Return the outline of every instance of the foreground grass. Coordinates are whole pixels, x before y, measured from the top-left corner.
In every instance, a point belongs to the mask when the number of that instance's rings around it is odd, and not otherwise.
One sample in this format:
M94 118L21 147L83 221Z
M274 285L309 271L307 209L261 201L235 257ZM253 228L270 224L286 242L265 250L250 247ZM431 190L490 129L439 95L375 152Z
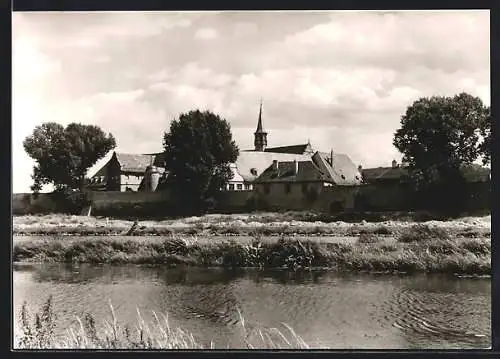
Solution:
M260 213L229 215L216 214L199 217L194 217L156 221L140 221L131 231L134 221L80 216L55 215L37 216L16 216L13 220L13 235L100 235L107 236L128 234L137 236L166 235L197 235L201 236L218 235L247 235L276 236L296 234L309 236L318 235L341 236L357 236L361 234L370 234L396 236L415 224L413 220L387 220L370 222L362 221L353 223L337 220L333 217L305 212L287 212L283 213ZM474 238L481 237L489 237L491 233L491 215L482 217L468 217L447 221L426 221L421 224L445 229L453 236Z
M57 315L54 310L51 296L34 316L29 314L26 301L19 314L19 325L16 341L17 349L209 349L213 348L213 342L206 348L196 340L192 334L180 328L171 328L167 316L163 315L159 316L153 311L155 323L146 323L138 309L135 330L131 330L129 326L119 324L113 307L110 302L111 320L104 320L102 330L98 330L94 317L87 312L83 318L75 317L78 323L76 327L67 329L65 334L61 336L56 336L55 332L57 325ZM284 331L277 328L248 328L243 317L239 311L239 329L241 333L244 347L251 349L307 349L308 345L296 334L292 328L283 323Z
M245 244L232 240L214 242L206 241L201 242L196 237L174 236L145 240L139 237L120 238L112 237L92 239L50 238L27 240L14 243L13 261L100 263L123 264L158 264L170 266L183 265L234 268L246 267L269 268L283 268L294 270L317 268L328 268L344 271L397 272L413 273L418 272L481 275L491 274L491 244L489 239L452 237L446 230L422 225L414 225L399 234L396 240L389 240L385 237L372 234L361 234L356 243L331 243L311 240L300 240L285 236L275 239L264 240L258 236Z

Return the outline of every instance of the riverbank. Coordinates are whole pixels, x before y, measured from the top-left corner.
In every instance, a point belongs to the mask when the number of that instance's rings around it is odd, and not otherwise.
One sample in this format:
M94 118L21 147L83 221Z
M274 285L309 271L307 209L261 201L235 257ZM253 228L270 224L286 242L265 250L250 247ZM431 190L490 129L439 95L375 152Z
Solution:
M232 235L243 236L277 236L286 235L355 237L364 234L374 234L382 236L399 236L403 232L417 223L430 227L444 229L452 236L470 238L486 238L491 236L491 216L473 217L466 217L450 220L430 220L418 222L414 216L393 215L387 218L382 215L374 216L372 221L364 220L357 222L353 222L338 220L334 217L305 212L287 212L283 213L259 213L226 215L216 214L194 217L153 221L149 220L139 220L134 227L134 221L83 216L73 216L56 214L50 215L41 215L13 216L13 234L17 236L50 235L88 236L93 235L111 236L122 235L147 236L191 235L202 236Z
M194 236L185 236L173 235L165 237L121 237L81 238L64 236L35 238L18 241L14 240L13 261L18 262L58 262L131 264L159 264L169 266L187 265L191 266L235 268L246 267L271 268L283 268L294 270L321 268L343 271L393 272L415 273L419 272L434 273L445 273L461 275L491 275L491 243L489 238L468 238L451 236L445 229L423 225L415 225L400 231L397 237L363 233L354 241L334 242L311 238L303 240L287 236L263 238L256 236L245 241L224 238L214 241Z
M55 336L58 314L52 303L52 297L49 297L42 307L34 315L30 313L25 302L17 318L19 323L15 328L15 349L149 349L213 349L214 342L206 347L191 333L181 328L171 326L166 314L153 312L155 320L153 323L147 323L137 308L137 321L133 330L127 324L123 325L119 323L113 305L109 302L110 312L110 318L97 324L93 315L87 312L83 318L76 317L78 325L67 329L65 334L61 336ZM295 332L292 328L285 324L281 324L281 328L251 328L247 326L241 312L238 311L239 315L238 326L242 336L242 348L251 349L309 349L308 345Z

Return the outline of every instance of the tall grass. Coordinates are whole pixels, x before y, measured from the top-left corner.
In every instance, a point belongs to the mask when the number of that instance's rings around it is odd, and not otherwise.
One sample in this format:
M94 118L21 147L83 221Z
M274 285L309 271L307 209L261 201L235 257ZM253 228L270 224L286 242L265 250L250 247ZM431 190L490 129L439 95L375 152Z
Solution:
M387 241L372 235L364 235L355 243L335 243L310 240L301 240L285 236L273 240L256 237L250 242L240 242L233 240L218 242L206 241L202 243L193 237L173 237L156 240L141 240L137 238L123 239L111 238L73 240L65 239L38 240L22 241L14 244L13 261L40 261L118 264L122 263L145 264L159 264L168 266L189 265L193 266L235 268L247 267L266 268L282 268L295 271L317 268L328 268L347 271L374 271L431 272L488 275L491 271L491 242L485 239L451 239L447 237L430 239L421 238L412 233L410 242L408 234L403 234L399 241Z
M153 323L147 323L137 308L137 318L134 328L119 323L113 305L109 303L111 318L103 321L102 330L97 327L94 317L87 312L83 318L75 317L78 325L68 328L62 336L55 336L55 329L57 325L51 297L50 296L37 314L32 322L25 302L19 314L21 330L21 334L17 341L17 349L214 349L214 341L205 347L196 339L192 333L178 327L174 328L170 325L167 315L152 312L154 319ZM303 340L291 327L282 322L283 330L276 328L248 328L239 308L239 330L241 330L243 345L249 349L307 349L308 345Z

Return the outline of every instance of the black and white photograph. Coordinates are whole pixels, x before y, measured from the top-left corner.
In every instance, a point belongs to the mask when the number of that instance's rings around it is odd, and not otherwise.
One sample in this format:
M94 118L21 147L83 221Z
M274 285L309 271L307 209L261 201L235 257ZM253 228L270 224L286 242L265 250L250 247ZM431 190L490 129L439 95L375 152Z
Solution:
M107 350L228 350L312 349L357 350L491 349L492 345L491 310L491 147L490 16L489 10L321 11L14 11L12 19L12 350L102 349Z

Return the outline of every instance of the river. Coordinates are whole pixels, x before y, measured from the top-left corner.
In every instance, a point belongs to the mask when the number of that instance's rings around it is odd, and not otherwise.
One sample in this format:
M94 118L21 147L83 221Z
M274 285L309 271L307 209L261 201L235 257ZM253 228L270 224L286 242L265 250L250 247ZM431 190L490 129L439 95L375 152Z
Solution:
M329 271L294 273L278 270L271 271L186 268L168 269L160 267L58 264L14 264L13 276L14 306L16 317L25 299L32 309L39 308L49 295L53 296L55 312L58 316L57 334L77 323L75 317L90 311L99 320L110 318L109 301L113 304L119 322L136 325L138 308L147 321L152 319L152 311L168 314L170 326L179 326L191 332L198 341L207 346L211 341L217 348L242 348L238 309L242 314L249 328L278 327L284 322L291 326L311 348L354 349L442 349L490 348L491 344L491 278L458 278L440 275L412 275L341 274Z

